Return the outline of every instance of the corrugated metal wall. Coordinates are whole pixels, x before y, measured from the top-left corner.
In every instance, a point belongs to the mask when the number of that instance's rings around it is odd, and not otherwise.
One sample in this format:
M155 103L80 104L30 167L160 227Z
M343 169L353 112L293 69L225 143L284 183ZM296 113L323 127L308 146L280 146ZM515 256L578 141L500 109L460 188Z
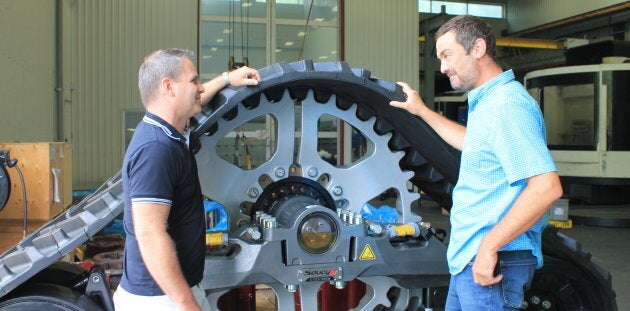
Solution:
M540 25L592 11L628 1L616 0L592 0L588 1L582 0L578 1L572 0L556 0L552 1L544 0L530 0L526 1L518 0L507 0L507 10L508 32L514 32Z
M124 153L123 110L128 109L142 109L137 84L137 71L144 56L155 49L175 47L197 50L198 0L112 0L108 1L86 0L63 0L63 60L64 76L63 133L66 139L72 142L73 152L73 183L75 189L84 189L98 186L119 170Z
M394 1L372 0L345 0L345 59L352 67L369 69L373 76L391 81L405 81L417 89L419 85L419 49L418 38L419 27L418 0L398 0Z
M55 2L34 0L12 1L1 0L0 5L0 142L27 142L50 141L55 138L54 124L55 118Z

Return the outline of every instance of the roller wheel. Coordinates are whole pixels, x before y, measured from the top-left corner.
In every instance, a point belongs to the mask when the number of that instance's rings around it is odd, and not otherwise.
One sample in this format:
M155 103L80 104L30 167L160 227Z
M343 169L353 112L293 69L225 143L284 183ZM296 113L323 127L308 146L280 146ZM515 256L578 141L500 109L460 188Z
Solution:
M100 311L103 309L86 296L70 289L66 287L54 284L44 283L32 284L27 288L15 293L12 293L11 298L0 302L0 310L7 311L40 311L44 310L49 311Z

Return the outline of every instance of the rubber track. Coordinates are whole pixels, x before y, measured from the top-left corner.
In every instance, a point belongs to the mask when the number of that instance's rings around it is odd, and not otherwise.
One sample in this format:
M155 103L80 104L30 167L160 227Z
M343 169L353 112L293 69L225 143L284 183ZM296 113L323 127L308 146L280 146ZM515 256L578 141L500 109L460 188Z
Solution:
M612 287L612 277L609 272L592 262L592 257L590 253L584 250L579 242L558 232L558 228L551 226L547 226L543 232L542 240L543 252L546 258L550 257L559 259L566 263L571 265L577 269L582 277L588 280L585 284L580 284L585 288L589 288L588 292L582 293L572 293L575 295L579 295L583 297L590 297L593 299L588 302L599 310L613 311L617 310L616 295ZM572 276L567 277L569 280Z
M402 89L395 83L371 77L370 72L364 69L354 69L344 62L316 63L307 60L293 63L280 63L261 69L262 82L257 87L229 87L220 92L206 108L206 110L196 116L193 121L196 126L193 137L198 137L204 133L212 133L219 118L229 119L235 117L238 112L237 104L242 103L245 108L252 108L257 106L263 93L270 101L280 100L286 88L295 100L303 100L310 89L314 91L316 101L326 102L332 95L336 95L337 107L344 110L357 103L357 117L364 121L374 116L378 118L373 129L380 135L393 133L388 146L393 151L405 151L405 155L400 163L401 169L415 172L411 182L426 193L443 207L450 210L452 204L451 195L458 176L460 157L460 152L449 146L422 120L400 109L394 108L389 105L390 100L403 100ZM574 266L599 287L596 296L600 301L603 310L612 311L617 310L610 274L592 262L590 254L582 250L580 243L559 233L557 229L548 225L543 234L543 252L545 256L560 259Z
M393 151L405 151L406 155L400 162L401 169L415 172L411 182L448 210L452 204L451 197L452 190L456 181L459 168L459 152L446 143L422 120L401 109L389 106L390 100L403 100L402 88L396 83L371 77L370 71L363 69L354 69L344 62L314 63L308 60L298 62L273 64L260 70L262 81L257 87L230 87L221 91L201 113L194 117L195 128L193 136L197 137L207 132L212 133L216 122L221 117L228 119L235 117L238 112L237 104L242 103L245 108L253 108L259 104L261 96L266 96L271 102L280 100L287 88L293 100L303 100L309 90L313 90L316 102L326 102L332 95L336 95L336 106L346 111L353 104L357 104L357 117L363 121L376 116L375 132L380 135L392 132L392 137L389 142L389 148Z

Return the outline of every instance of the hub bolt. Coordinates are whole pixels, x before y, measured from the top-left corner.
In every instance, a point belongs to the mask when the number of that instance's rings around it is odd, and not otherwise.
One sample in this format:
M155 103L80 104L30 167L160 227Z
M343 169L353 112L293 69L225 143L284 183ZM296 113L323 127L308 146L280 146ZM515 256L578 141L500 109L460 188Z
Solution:
M537 296L532 296L530 300L533 303L531 304L537 305L541 303L541 301L539 297Z
M344 289L346 284L346 282L344 281L335 281L334 284L336 289Z
M255 187L250 187L248 190L248 194L250 198L257 198L259 195L259 190Z
M342 195L343 191L341 187L339 186L335 186L332 191L334 195L338 196Z
M279 178L281 178L285 176L286 172L284 168L280 167L279 167L275 169L275 176Z
M318 170L314 167L310 167L307 172L308 176L312 178L316 177L318 173Z

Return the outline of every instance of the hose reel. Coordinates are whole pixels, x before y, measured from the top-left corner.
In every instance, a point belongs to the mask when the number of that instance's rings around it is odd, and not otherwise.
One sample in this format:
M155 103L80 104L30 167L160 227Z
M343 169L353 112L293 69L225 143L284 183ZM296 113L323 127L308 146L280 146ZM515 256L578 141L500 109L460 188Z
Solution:
M12 167L17 164L17 160L13 159L10 159L9 151L5 150L0 150L0 212L4 208L10 196L11 188L11 182L10 177L5 167Z

